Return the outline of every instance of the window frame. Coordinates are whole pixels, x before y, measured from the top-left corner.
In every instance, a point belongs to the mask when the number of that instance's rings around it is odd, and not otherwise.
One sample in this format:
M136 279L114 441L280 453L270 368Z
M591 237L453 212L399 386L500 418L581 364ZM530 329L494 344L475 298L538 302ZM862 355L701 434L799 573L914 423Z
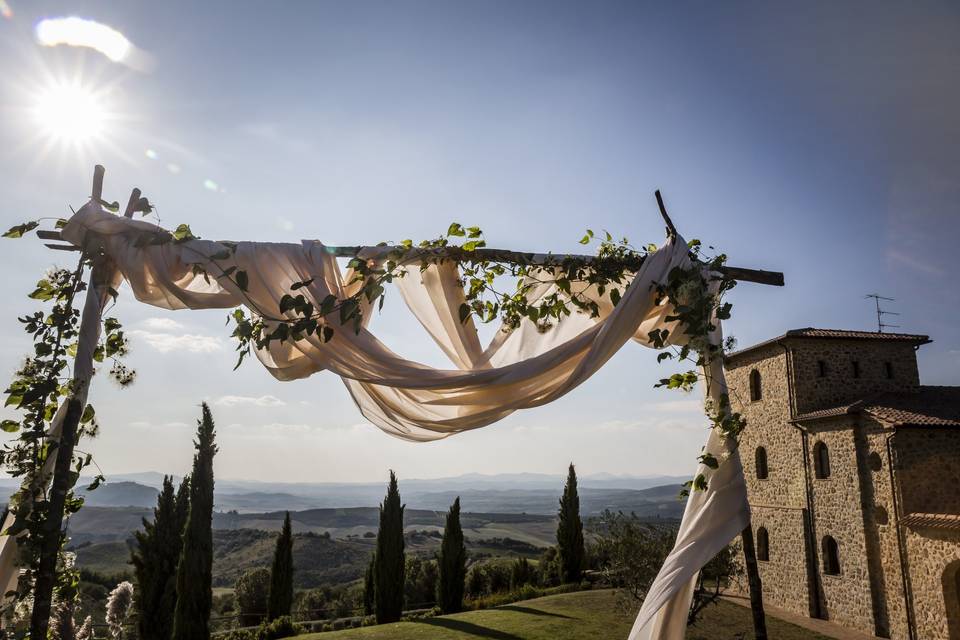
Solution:
M816 479L829 479L831 476L831 467L829 447L823 440L818 440L813 447L814 469Z
M754 368L749 372L749 386L750 402L758 402L763 399L762 380L762 376L758 369Z
M763 445L758 445L755 451L755 475L758 480L766 480L769 476L769 463L767 451Z
M837 577L842 574L842 567L840 560L839 544L833 536L829 535L825 535L821 540L821 568L823 575Z
M769 562L769 533L766 527L762 526L757 528L756 535L756 550L757 560L761 562Z

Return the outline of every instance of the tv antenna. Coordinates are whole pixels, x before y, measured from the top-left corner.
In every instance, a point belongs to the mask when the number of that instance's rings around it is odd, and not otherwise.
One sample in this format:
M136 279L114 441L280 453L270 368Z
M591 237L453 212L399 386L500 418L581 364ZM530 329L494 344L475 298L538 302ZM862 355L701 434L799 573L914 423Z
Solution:
M899 316L900 314L896 312L887 311L881 308L881 300L891 302L895 301L895 298L885 297L875 293L865 295L866 299L874 299L876 308L878 328L878 333L883 333L885 328L899 328L901 325L889 324L883 322L884 316L889 315Z

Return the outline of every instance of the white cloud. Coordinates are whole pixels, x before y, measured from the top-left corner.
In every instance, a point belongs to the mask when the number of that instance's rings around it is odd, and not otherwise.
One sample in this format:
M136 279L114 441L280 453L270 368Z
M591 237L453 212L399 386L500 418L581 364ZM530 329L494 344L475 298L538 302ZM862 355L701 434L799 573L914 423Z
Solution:
M659 412L670 413L691 413L704 414L704 404L699 400L691 399L689 400L678 400L657 402L650 405L653 409Z
M287 403L271 395L265 395L257 397L230 395L218 397L213 403L214 405L227 407L242 406L275 407L279 406L283 406Z
M158 333L142 330L129 330L128 335L142 340L151 347L162 353L168 353L174 351L185 351L193 353L208 353L223 350L223 340L217 337L192 334L183 334L177 335L162 333Z
M174 320L167 318L152 317L144 320L141 324L144 327L149 330L156 331L180 331L184 329L184 325Z

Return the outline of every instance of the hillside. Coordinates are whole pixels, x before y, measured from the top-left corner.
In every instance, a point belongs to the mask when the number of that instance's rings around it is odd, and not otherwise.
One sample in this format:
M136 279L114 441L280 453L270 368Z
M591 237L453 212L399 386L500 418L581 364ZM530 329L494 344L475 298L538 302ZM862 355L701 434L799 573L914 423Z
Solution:
M409 479L400 481L404 501L410 509L446 510L458 495L464 509L475 512L554 514L564 478L538 474L509 474L493 475L469 474L452 478L423 480ZM357 507L376 507L383 498L384 483L279 483L217 480L214 509L225 512L253 513L287 510L331 509ZM676 499L681 481L669 476L641 478L600 474L580 478L581 507L585 515L597 514L604 509L634 511L643 517L679 517L684 505ZM78 494L85 498L87 506L114 507L153 507L163 476L151 473L113 475L94 492L85 492L86 478L78 482ZM13 491L18 483L8 478L0 478L0 497Z
M524 601L492 609L328 633L297 636L303 640L461 640L481 638L493 638L501 640L590 640L597 638L625 639L633 623L635 612L623 610L612 590L596 590L556 595ZM749 609L723 602L705 612L702 620L688 630L687 640L742 640L753 636ZM767 622L769 636L778 640L828 640L826 637L768 616Z

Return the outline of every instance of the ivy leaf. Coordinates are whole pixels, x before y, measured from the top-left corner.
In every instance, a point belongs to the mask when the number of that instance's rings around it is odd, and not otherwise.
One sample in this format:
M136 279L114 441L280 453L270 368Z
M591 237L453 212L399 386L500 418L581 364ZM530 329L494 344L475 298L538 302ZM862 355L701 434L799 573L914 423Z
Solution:
M0 427L4 432L11 433L18 431L20 427L20 423L14 420L7 419L0 422Z
M485 241L480 240L466 242L463 246L463 250L468 252L472 252L479 248L485 247L486 245Z
M89 491L93 491L97 489L106 480L102 474L98 474L88 486L86 490Z
M248 291L249 279L246 271L241 270L236 272L235 280L237 285L244 292Z
M454 236L461 237L465 235L465 231L459 223L453 222L449 227L447 233L448 236Z
M657 362L659 363L665 360L673 358L673 354L669 352L662 352L658 354L657 358Z
M291 290L297 290L303 287L308 286L314 281L314 278L310 278L310 279L298 282L293 283L291 286Z
M321 337L323 342L329 342L333 337L334 333L334 329L330 326L324 325L321 331Z
M711 453L705 453L699 456L699 461L706 466L712 469L716 469L719 467L719 463L717 459Z
M187 224L180 224L171 234L173 238L176 242L187 242L185 241L196 239L196 237L192 232L190 226Z
M615 306L620 303L621 297L620 291L616 288L612 288L610 291L610 297L613 304Z
M38 227L39 225L39 221L28 221L28 222L12 227L6 232L4 233L2 237L9 238L21 238L26 233Z
M460 305L458 312L459 318L461 323L465 323L467 319L471 315L471 310L470 306L465 303Z
M89 404L87 404L80 419L80 424L86 424L90 422L95 416L95 410L93 406Z

